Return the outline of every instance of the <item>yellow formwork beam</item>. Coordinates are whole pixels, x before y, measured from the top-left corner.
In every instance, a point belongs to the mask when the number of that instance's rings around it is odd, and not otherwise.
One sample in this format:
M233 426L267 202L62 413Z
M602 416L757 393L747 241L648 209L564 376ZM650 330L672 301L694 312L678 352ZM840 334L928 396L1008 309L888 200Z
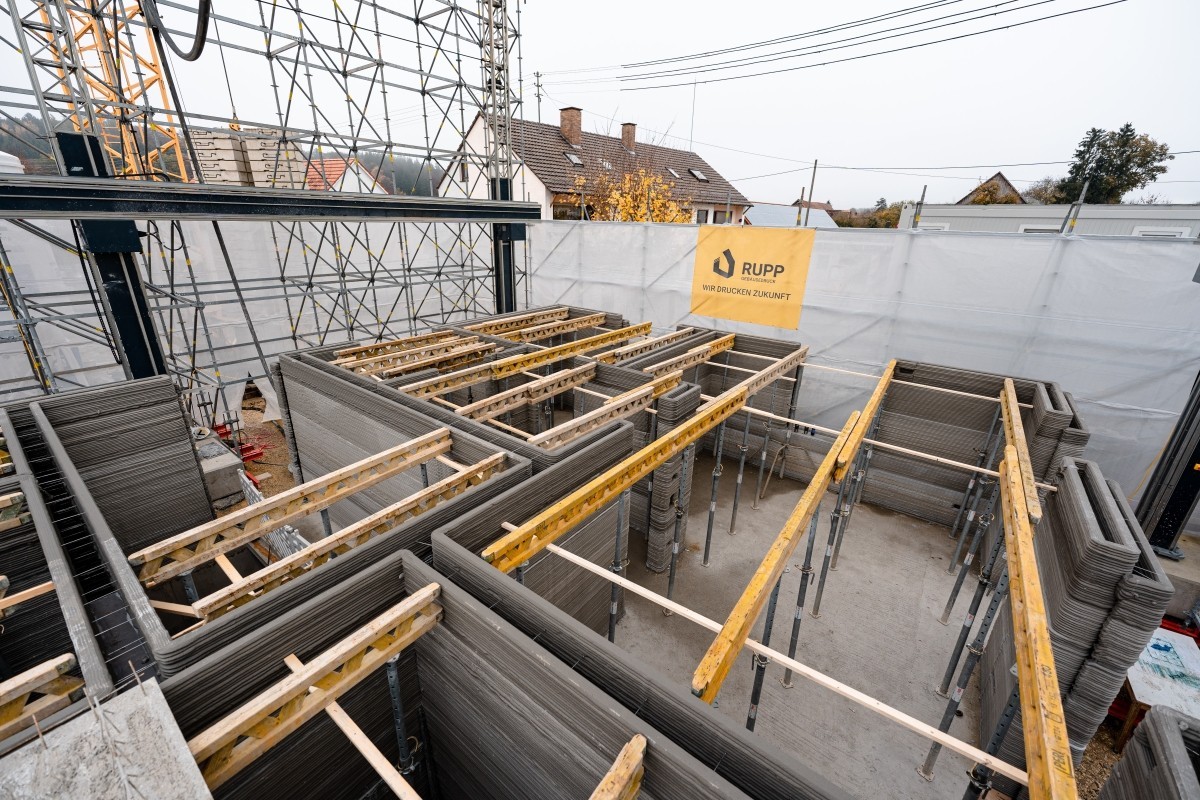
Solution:
M1041 505L1038 497L1035 479L1014 384L1011 378L1005 378L1000 400L1006 443L1015 447L1024 496L1023 501L1030 519L1034 525L1040 522L1042 515Z
M1028 513L1017 448L1009 441L1000 468L1000 486L1020 700L1030 795L1033 800L1075 800L1077 794L1070 747L1060 695L1045 605L1033 542L1033 528Z
M416 348L450 338L460 338L454 331L444 330L415 336L353 346L335 351L335 360L331 363L335 365L395 352L399 352Z
M483 558L504 572L508 572L525 562L605 506L676 454L743 407L749 396L745 388L735 387L700 407L692 418L556 502L520 526L494 542L482 551Z
M729 334L713 341L698 345L680 355L646 367L642 371L655 376L663 375L676 371L686 370L706 363L721 353L732 349L734 345L735 335Z
M634 800L639 795L644 773L643 762L648 742L642 734L635 734L619 753L614 763L590 797L590 800Z
M781 531L763 559L737 603L695 671L692 680L692 692L707 703L712 703L730 669L744 646L755 621L761 612L795 549L807 530L811 519L831 483L838 458L862 417L856 410L849 418L819 466Z
M862 444L879 411L894 374L897 360L892 359L887 365L867 403L860 414L855 430L851 434L837 460L833 476L834 481L839 482L844 479L851 468Z

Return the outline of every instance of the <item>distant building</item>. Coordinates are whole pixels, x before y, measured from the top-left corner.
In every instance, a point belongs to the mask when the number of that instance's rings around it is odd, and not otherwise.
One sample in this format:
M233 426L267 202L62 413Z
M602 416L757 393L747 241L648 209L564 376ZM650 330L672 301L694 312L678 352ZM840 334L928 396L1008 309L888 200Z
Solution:
M327 158L308 162L305 182L306 188L314 190L328 190L358 193L370 193L383 194L387 193L361 164L356 159L334 158Z
M543 219L580 219L581 213L577 179L583 178L590 183L603 173L612 173L614 177L643 167L673 185L672 197L691 210L693 222L704 224L740 224L749 201L697 153L636 141L636 124L622 123L620 137L583 132L581 109L570 107L561 109L559 126L518 119L512 119L511 139L514 165L513 198L539 203ZM439 195L482 199L488 197L488 182L475 161L465 158L440 181ZM464 149L471 154L486 153L485 126L482 116L477 116L467 133Z
M24 174L25 170L23 164L17 156L6 152L0 151L0 174Z
M795 203L791 205L760 203L756 203L745 211L744 224L760 227L794 227L837 228L837 224L826 210L818 206L828 204L817 204L810 208L800 207Z
M1086 204L1080 210L1074 233L1080 235L1133 236L1159 238L1194 238L1200 235L1200 205L1165 204L1159 205L1112 204ZM1067 205L1004 204L984 205L926 205L922 207L919 228L929 230L974 231L1038 234L1058 234L1071 207ZM898 228L912 228L915 205L907 202L902 208Z
M1019 191L1001 172L997 173L983 182L957 202L957 205L1021 204L1026 204L1026 200L1021 195Z
M831 215L835 210L831 203L827 202L815 202L807 200L799 200L799 199L790 204L794 207L806 209L821 210Z

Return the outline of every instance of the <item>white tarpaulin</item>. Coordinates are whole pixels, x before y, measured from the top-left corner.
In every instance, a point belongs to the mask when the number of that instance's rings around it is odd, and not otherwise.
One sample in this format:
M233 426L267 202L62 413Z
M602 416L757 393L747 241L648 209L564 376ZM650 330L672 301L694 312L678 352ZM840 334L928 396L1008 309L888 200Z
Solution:
M689 323L800 341L810 345L810 362L879 373L889 358L900 358L1057 382L1074 397L1092 436L1087 454L1134 496L1167 439L1200 367L1200 284L1194 282L1200 254L1195 241L855 229L817 231L798 332L690 315L689 311L697 228L690 225L541 222L530 225L532 303L538 305L566 303L618 311L631 320L651 320L659 330ZM862 407L872 383L851 376L810 370L805 374L806 397L818 397L819 407L802 408L800 419L839 428L851 410Z

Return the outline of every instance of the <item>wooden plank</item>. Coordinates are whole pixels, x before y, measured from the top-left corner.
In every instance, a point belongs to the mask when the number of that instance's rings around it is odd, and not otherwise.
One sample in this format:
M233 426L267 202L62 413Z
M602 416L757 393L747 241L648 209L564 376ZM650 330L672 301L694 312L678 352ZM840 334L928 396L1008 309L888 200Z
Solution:
M550 375L489 396L456 409L457 414L473 419L482 420L490 419L577 387L586 383L595 377L596 364L587 364L579 367L556 371Z
M619 364L637 357L666 347L694 333L696 329L688 327L659 336L610 350L596 357L599 362L610 364Z
M1025 772L979 749L843 683L752 639L747 639L746 647L757 654L875 713L952 751L1022 784L1028 784L1028 777ZM582 569L610 582L714 633L721 631L721 624L634 582L571 552L552 544L547 549Z
M26 670L0 683L0 721L5 721L4 709L15 701L20 699L44 685L70 671L77 664L74 655L68 653L48 660Z
M391 530L408 519L415 518L472 487L486 481L503 468L506 458L505 453L496 453L389 506L253 573L218 591L205 596L194 604L197 616L211 620L324 564L332 557L343 554Z
M710 705L714 701L724 680L746 641L753 625L762 610L796 547L807 531L810 519L817 510L831 482L837 459L860 419L859 412L853 412L823 459L783 528L767 552L722 628L695 670L692 681L692 692Z
M436 625L443 611L436 602L441 590L437 584L429 584L311 660L298 671L276 683L190 740L188 745L210 789L218 788L268 750L277 744L379 668L389 659ZM309 693L311 686L320 689L320 693Z
M523 328L555 321L567 319L571 310L566 307L555 307L555 308L504 317L498 320L491 320L460 326L465 329L490 335L498 335Z
M12 613L18 605L55 590L55 585L53 581L48 581L16 593L0 597L0 618Z
M149 604L154 608L172 614L194 618L200 618L200 615L194 606L151 599Z
M856 460L859 450L878 414L895 371L896 360L892 359L887 365L868 401L862 410L855 429L845 443L842 452L838 454L837 461L833 476L835 482L843 481Z
M130 564L142 566L138 577L145 586L152 586L211 561L218 555L231 551L285 524L327 507L348 496L450 450L452 442L449 428L440 428L432 432L217 519L174 536L129 555Z
M1077 796L1070 745L1060 695L1044 599L1033 541L1033 528L1028 516L1017 448L1010 442L1005 449L1000 486L1017 670L1030 795L1033 800L1074 800Z
M1005 378L1004 385L1000 398L1002 415L1007 443L1015 447L1018 467L1023 489L1023 499L1031 522L1035 525L1042 519L1042 511L1036 488L1036 483L1016 394L1015 386L1011 378Z
M803 364L806 360L808 352L808 346L804 346L777 360L771 365L755 372L738 384L733 388L743 387L747 389L748 396L753 396L766 387L778 380L792 380L785 378L786 374Z
M745 389L729 391L700 407L692 418L591 480L524 523L518 530L510 532L484 549L483 558L505 572L511 571L608 504L633 485L744 406L747 396Z
M223 554L219 554L213 559L228 579L235 582L241 580L242 576L230 561L227 556Z
M52 679L25 695L0 708L0 741L20 730L34 725L35 720L44 720L50 715L70 705L71 695L84 688L84 682L80 679L66 674ZM31 699L35 693L40 696Z
M324 710L397 797L403 800L422 800L412 788L386 756L382 753L337 702L331 701ZM302 672L304 665L295 654L290 654L283 659L292 672ZM316 687L310 687L310 693L322 691Z
M644 757L647 745L645 737L637 733L622 749L611 767L592 794L589 800L633 800L639 795L644 773Z

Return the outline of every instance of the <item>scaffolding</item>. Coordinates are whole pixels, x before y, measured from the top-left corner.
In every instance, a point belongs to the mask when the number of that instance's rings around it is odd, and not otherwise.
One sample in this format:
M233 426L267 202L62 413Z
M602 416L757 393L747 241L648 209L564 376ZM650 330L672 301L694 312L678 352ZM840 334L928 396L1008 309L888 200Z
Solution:
M252 186L272 191L380 193L510 199L513 171L510 120L520 107L520 9L504 0L461 2L415 0L410 9L371 0L309 4L293 0L236 4L211 14L202 56L194 63L174 57L162 41L192 42L197 16L187 4L157 0L163 27L151 28L139 4L100 0L4 0L0 63L11 64L0 84L0 125L36 170L68 175L56 133L95 134L103 150L98 176ZM146 220L137 264L168 370L190 398L197 421L210 425L235 415L242 382L267 377L269 359L278 352L342 341L398 338L440 324L496 312L493 222L461 220L435 221L274 220L234 225L215 217L202 223L172 219ZM0 310L0 355L7 356L0 393L10 399L113 380L129 374L80 224L15 221L0 225L3 306ZM40 286L32 272L48 244L60 269L53 287ZM512 298L527 301L526 254L518 249ZM466 141L477 118L484 120L482 143ZM355 182L330 179L341 169L355 173Z

